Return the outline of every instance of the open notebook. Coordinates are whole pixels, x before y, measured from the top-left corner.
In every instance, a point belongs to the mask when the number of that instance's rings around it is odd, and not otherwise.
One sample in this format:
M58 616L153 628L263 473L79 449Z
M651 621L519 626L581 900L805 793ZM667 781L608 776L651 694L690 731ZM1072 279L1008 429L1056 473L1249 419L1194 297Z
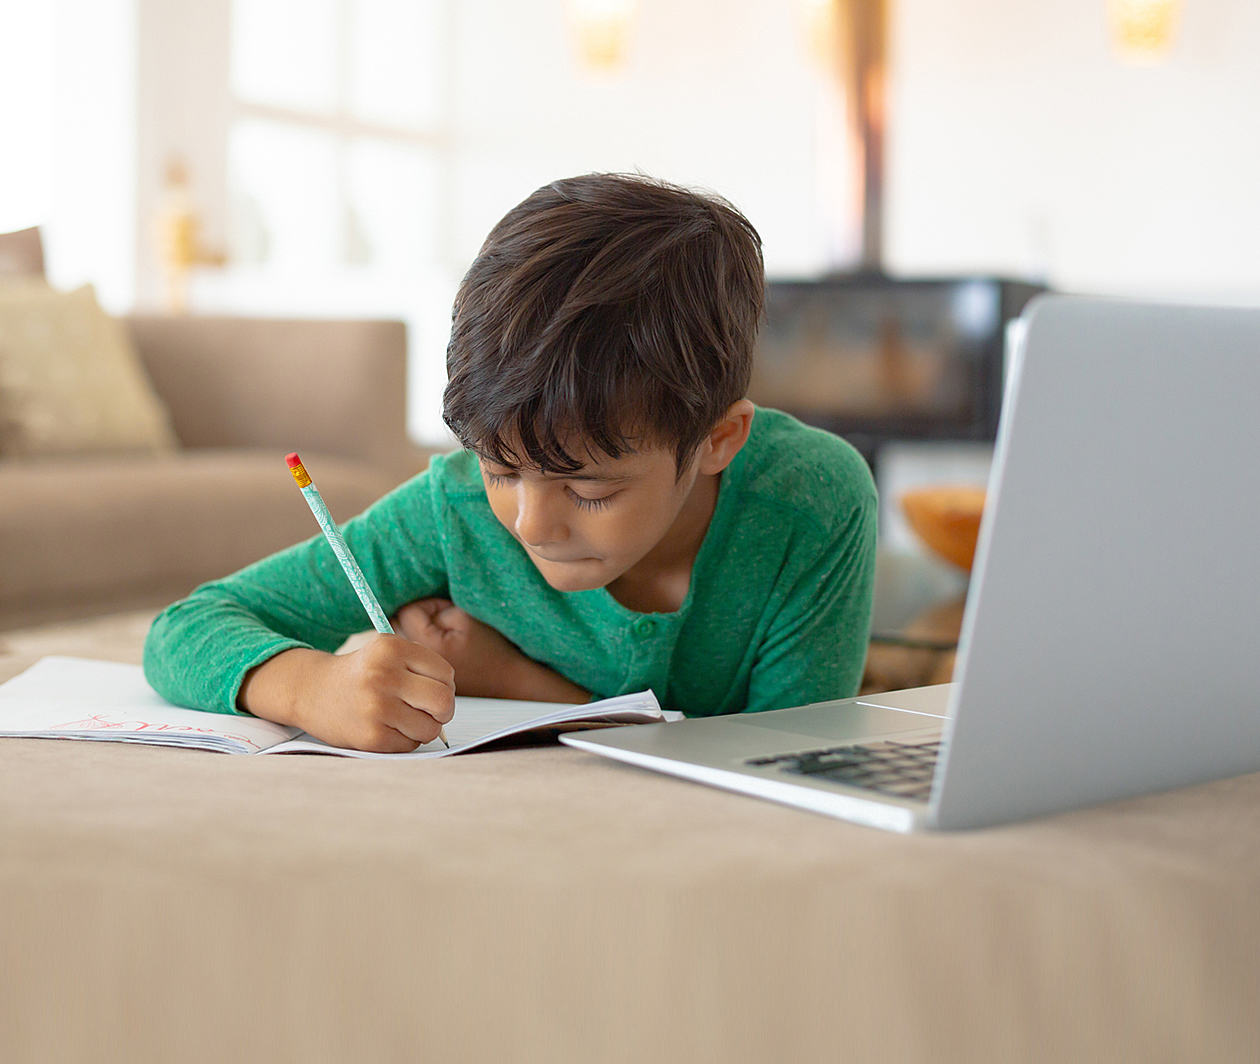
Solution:
M581 705L457 697L455 717L445 727L450 749L437 740L406 754L383 754L333 747L295 728L247 716L233 716L179 708L166 701L148 685L139 666L69 657L46 657L0 687L0 737L54 738L127 742L203 749L233 754L317 753L360 758L432 758L466 752L500 739L532 732L660 721L665 717L650 690Z

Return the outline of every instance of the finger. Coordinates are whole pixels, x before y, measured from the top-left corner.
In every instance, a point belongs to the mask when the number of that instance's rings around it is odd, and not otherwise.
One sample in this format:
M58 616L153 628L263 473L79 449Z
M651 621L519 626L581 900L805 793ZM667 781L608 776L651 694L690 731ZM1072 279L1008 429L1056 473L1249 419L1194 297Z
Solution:
M446 631L437 618L416 608L410 615L401 619L404 623L397 627L396 633L413 642L420 643L431 648L439 646Z
M416 606L421 610L430 618L435 618L444 610L450 607L453 603L449 599L437 597L431 597L418 600L412 604Z
M374 752L385 753L406 753L414 751L416 747L430 740L410 736L398 728L389 725L381 724L376 731L370 746L364 747Z
M402 662L408 674L430 679L449 686L453 695L455 674L453 666L438 652L422 644L400 639L402 645L399 649L402 656Z
M434 617L435 624L442 629L451 630L461 630L466 627L470 616L461 608L450 603Z
M421 745L432 742L438 737L443 725L429 713L400 701L395 704L393 712L390 716L388 726L401 736Z
M430 677L412 673L403 678L397 696L402 704L428 715L440 724L444 724L453 718L455 706L455 693L453 685L441 682Z
M413 638L416 633L428 633L434 631L433 616L418 602L412 602L400 608L394 618L394 629L403 631Z

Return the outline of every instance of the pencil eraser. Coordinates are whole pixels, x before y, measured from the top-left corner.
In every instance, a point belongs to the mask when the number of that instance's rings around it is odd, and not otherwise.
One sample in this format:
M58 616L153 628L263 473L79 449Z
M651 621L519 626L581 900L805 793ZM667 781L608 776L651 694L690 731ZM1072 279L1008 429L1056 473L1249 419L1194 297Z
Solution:
M312 481L297 453L293 452L286 456L286 463L295 482L299 488L304 489L311 485Z

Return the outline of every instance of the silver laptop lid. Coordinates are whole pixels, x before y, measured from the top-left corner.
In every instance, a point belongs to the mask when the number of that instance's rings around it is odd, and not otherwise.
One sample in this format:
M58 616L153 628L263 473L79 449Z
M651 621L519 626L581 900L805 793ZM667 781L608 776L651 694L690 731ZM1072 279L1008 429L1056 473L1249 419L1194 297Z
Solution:
M1013 360L963 629L945 757L933 797L933 819L942 827L967 827L1260 769L1260 310L1156 306L1070 297L1042 297L1028 309L1022 354Z

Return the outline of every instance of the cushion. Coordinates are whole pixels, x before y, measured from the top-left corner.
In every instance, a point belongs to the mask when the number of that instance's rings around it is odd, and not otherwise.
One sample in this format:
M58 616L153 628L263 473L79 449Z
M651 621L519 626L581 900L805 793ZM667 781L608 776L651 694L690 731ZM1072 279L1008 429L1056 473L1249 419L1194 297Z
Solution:
M0 455L11 457L113 453L157 453L171 451L178 445L165 408L154 391L124 328L102 310L90 285L62 293L37 280L9 280L0 285Z

